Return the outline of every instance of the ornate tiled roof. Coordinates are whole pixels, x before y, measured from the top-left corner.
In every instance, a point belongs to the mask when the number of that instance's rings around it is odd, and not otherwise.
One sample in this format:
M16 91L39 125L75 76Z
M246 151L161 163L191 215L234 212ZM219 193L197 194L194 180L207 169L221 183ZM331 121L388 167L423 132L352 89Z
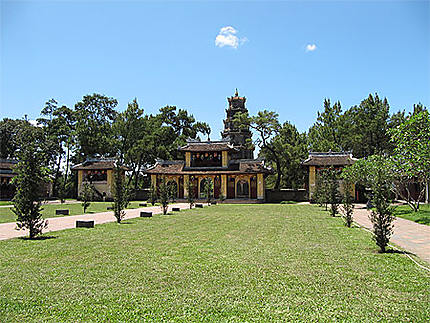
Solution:
M355 163L358 159L352 157L352 154L348 152L309 152L309 158L302 162L303 165L308 166L340 166L351 165Z
M239 160L231 162L228 167L200 167L196 168L190 167L184 167L185 165L184 161L176 160L178 161L162 161L160 160L153 166L147 169L145 173L152 174L179 175L219 174L233 174L256 173L270 173L271 169L264 166L263 161L259 160L247 160L243 161Z
M111 169L115 168L115 164L116 160L114 159L89 159L84 162L76 165L71 168L73 170L94 170L107 169ZM123 166L121 168L125 170L129 170L127 167Z
M179 148L180 151L201 152L222 151L234 150L238 150L232 146L229 142L225 141L205 141L203 142L187 142L187 144Z

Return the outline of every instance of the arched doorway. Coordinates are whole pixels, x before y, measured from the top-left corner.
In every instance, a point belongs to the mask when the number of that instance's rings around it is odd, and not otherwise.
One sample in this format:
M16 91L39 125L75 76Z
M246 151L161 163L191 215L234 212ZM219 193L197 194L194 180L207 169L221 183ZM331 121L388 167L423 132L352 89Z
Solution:
M236 196L239 198L249 198L249 186L248 181L242 179L238 181L236 185Z

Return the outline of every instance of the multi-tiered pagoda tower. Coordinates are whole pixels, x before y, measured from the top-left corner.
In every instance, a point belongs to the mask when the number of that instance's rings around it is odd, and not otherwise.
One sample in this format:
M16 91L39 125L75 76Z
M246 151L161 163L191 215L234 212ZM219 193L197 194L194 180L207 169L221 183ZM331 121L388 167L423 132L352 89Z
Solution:
M241 127L233 121L237 113L249 113L245 106L246 98L239 96L237 89L234 96L227 98L229 106L226 110L226 118L224 121L224 131L221 132L221 135L224 140L228 140L234 147L238 149L238 152L233 155L232 158L237 159L253 159L253 149L249 149L249 143L251 142L252 134L248 127Z

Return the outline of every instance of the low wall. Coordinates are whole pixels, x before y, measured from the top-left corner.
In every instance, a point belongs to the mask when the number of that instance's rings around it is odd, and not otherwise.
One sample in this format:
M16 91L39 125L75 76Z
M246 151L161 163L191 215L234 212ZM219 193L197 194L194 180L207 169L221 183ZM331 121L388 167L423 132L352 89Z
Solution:
M266 192L266 202L271 203L278 203L282 201L294 201L299 202L308 201L308 192L304 189L291 189L271 190L267 189Z

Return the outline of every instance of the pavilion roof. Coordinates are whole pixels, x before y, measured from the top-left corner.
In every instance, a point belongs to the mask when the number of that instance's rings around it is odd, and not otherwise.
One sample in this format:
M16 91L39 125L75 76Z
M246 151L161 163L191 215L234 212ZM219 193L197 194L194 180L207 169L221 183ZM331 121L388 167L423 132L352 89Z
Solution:
M116 160L114 159L89 159L84 162L76 165L71 168L73 170L105 170L114 169L115 167ZM127 167L123 166L120 167L125 170L129 170Z
M179 148L180 151L199 152L210 152L227 151L236 150L238 149L232 146L229 142L225 141L204 141L202 142L187 142L187 144Z
M185 162L181 160L171 161L167 161L159 160L155 165L147 169L145 173L152 174L179 175L195 175L226 174L267 173L267 174L271 172L271 169L264 166L263 160L245 160L243 161L237 160L238 164L232 163L227 167L200 167L196 168L192 167L185 167Z
M348 152L310 152L308 159L302 162L302 165L309 166L342 166L351 165L355 163L358 159L352 157L352 153Z

